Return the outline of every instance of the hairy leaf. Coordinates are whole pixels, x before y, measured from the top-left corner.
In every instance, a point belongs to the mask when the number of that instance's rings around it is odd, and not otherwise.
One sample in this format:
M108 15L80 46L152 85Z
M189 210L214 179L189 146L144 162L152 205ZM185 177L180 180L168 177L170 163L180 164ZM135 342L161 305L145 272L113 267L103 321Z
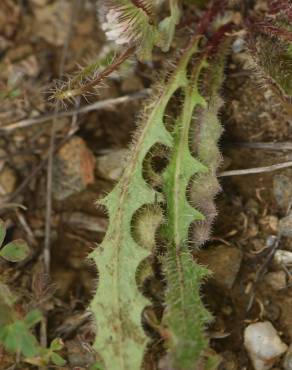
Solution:
M164 176L165 182L164 190L166 195L167 205L167 225L166 230L168 242L167 254L165 260L165 271L167 284L166 301L167 308L164 320L170 332L171 338L169 345L173 354L175 366L181 369L193 369L202 351L207 345L204 336L203 326L210 318L208 311L203 307L200 297L200 287L202 279L208 274L207 269L195 264L188 249L188 233L191 223L195 220L203 220L204 216L190 205L187 199L187 188L192 177L197 173L204 173L208 171L206 167L192 156L189 146L189 140L190 126L194 109L197 105L205 106L206 102L198 92L197 83L198 74L197 72L185 89L185 98L183 104L182 113L175 126L174 138L175 142L173 155ZM196 72L200 71L201 65Z
M140 370L144 353L148 340L141 325L141 315L146 306L151 303L139 292L136 280L137 267L152 253L149 249L139 245L132 232L132 222L134 215L139 214L139 210L148 205L156 203L161 197L157 191L150 187L143 178L143 163L145 156L157 142L167 146L172 146L172 137L165 127L163 120L166 107L170 99L176 90L182 87L187 83L186 72L187 63L195 49L195 45L184 53L175 70L170 76L167 82L161 82L155 94L155 100L148 104L130 153L127 166L120 180L114 189L102 202L108 210L109 220L109 226L103 242L91 255L97 265L99 273L99 279L97 292L91 304L91 308L97 323L97 333L94 347L103 358L106 370ZM146 222L145 231L150 224ZM141 224L139 224L139 233L141 233ZM147 240L154 240L148 236Z
M164 174L164 189L167 205L167 223L165 230L167 241L167 251L164 263L167 286L166 297L166 310L164 318L164 322L168 329L170 338L169 343L172 368L186 370L196 370L208 345L208 341L204 332L205 325L210 321L211 316L201 301L200 290L202 282L209 274L207 268L196 263L193 259L188 240L192 223L195 227L193 237L195 246L199 246L207 239L210 226L214 216L213 208L213 199L218 189L216 177L216 170L220 161L220 155L217 145L222 129L217 117L218 110L221 106L217 93L222 81L225 50L220 50L220 58L215 58L210 67L203 58L197 62L188 84L184 89L184 97L181 114L176 123L174 131L174 148L169 165ZM198 83L201 73L208 82L205 91L206 99L199 92Z

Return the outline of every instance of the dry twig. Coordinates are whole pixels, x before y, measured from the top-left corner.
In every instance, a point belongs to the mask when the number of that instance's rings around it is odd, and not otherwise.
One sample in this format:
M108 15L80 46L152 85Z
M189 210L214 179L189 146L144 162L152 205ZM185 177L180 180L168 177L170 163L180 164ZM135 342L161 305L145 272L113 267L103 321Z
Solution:
M26 119L13 123L3 127L0 127L0 131L8 134L13 132L18 129L21 129L41 124L45 122L51 121L55 119L59 119L65 117L72 116L76 114L81 114L96 110L111 109L118 105L130 102L136 100L142 99L148 96L151 90L152 89L144 89L131 94L127 95L116 98L112 98L99 101L89 105L84 106L79 108L75 108L67 111L60 111L56 113L48 114Z
M49 277L50 269L50 253L51 231L52 200L53 169L53 164L55 149L56 124L57 120L57 114L59 110L59 106L60 105L56 104L55 113L51 129L50 142L47 165L47 185L46 204L45 227L45 234L43 256L44 262L44 266L45 274ZM68 53L69 45L70 40L73 32L73 27L75 23L80 3L78 2L81 0L76 0L72 3L71 12L71 18L68 30L66 41L63 48L62 55L59 70L59 77L63 76ZM47 348L47 322L44 317L41 324L40 337L41 345Z
M224 171L218 174L220 175L217 176L222 177L235 176L246 175L264 173L272 172L278 170L287 168L292 167L292 161L286 161L288 162L284 162L268 166L263 167L249 168L251 169L234 170Z
M227 143L227 147L255 149L266 150L277 151L281 151L292 150L292 143L290 142L240 142L236 143Z

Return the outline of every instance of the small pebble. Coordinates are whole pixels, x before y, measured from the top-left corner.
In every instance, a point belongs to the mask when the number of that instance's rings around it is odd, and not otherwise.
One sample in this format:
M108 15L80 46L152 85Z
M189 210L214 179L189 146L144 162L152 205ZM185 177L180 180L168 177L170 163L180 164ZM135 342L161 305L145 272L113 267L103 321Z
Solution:
M292 179L285 175L281 174L277 175L275 175L273 179L273 190L275 199L277 203L280 208L285 209L288 207L290 200L292 196Z
M246 212L246 213L250 215L257 216L259 213L259 204L255 199L251 198L246 202L245 206Z
M87 185L94 183L95 158L83 139L74 135L56 154L53 169L53 175L54 179L53 186L53 194L55 199L62 200L73 194L74 194L86 189Z
M244 48L244 43L245 43L244 39L240 38L237 38L234 42L232 46L232 49L234 53L238 53L242 51Z
M290 212L289 215L281 219L279 223L279 233L283 236L292 238L292 212Z
M274 272L270 272L265 275L265 280L266 282L273 290L278 291L284 289L286 286L286 275L284 271L276 271Z
M292 295L290 294L288 288L284 293L279 301L279 303L281 310L281 314L279 318L278 324L282 326L280 327L285 329L285 337L287 337L288 342L291 343L292 341Z
M253 364L255 370L267 370L271 369L280 356L285 353L287 349L287 345L283 343L277 332L273 326L270 322L266 321L267 322L260 322L248 325L244 332L244 345Z
M285 356L283 362L283 366L284 370L292 370L292 343L291 343Z
M109 153L104 155L97 158L97 170L100 176L108 180L114 181L118 180L122 173L124 169L125 165L125 160L127 156L128 152L128 150L124 149L120 149L118 150L114 150Z
M285 250L277 250L274 256L274 261L279 265L292 266L292 252Z
M277 236L273 235L269 235L267 238L266 242L266 246L269 248L272 248L270 247L274 246L275 243L277 239Z
M0 195L7 195L12 193L15 189L17 181L15 172L14 171L14 170L7 166L5 166L0 173Z

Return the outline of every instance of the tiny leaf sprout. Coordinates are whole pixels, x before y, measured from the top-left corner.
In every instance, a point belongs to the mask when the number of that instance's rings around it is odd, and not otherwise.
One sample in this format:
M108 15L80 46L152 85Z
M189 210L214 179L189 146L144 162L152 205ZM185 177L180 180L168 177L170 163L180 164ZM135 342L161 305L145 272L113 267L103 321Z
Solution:
M30 253L30 249L25 241L21 239L17 239L17 240L10 242L0 249L0 256L4 259L9 262L19 262L27 258L28 257ZM6 233L6 229L4 221L0 219L0 246L2 245L5 239Z

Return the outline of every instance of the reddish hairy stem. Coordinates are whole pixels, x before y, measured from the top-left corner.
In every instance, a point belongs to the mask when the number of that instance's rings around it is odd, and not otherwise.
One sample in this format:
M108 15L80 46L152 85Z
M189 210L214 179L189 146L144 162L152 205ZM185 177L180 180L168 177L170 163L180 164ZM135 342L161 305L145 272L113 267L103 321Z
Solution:
M227 0L214 0L212 4L208 10L204 13L197 27L196 31L196 35L205 34L208 29L209 26L215 17L220 13L224 11L227 4Z
M277 14L283 12L287 18L291 21L292 21L292 4L288 2L290 1L288 0L269 0L269 13L272 14Z
M219 47L220 47L222 40L226 37L226 33L231 31L233 26L231 23L229 23L220 27L212 36L208 41L206 46L207 54L209 54L209 55L217 52Z
M253 28L258 32L264 33L269 35L279 37L286 41L292 42L292 32L283 28L273 25L267 22L259 22L255 24L254 23Z
M227 5L227 0L214 0L212 4L209 9L205 12L201 18L194 34L188 44L187 48L191 47L194 41L198 36L203 35L207 32L209 26L216 16L225 10L225 6ZM206 54L210 54L213 49L214 51L216 47L220 42L223 37L225 37L226 32L231 30L232 26L230 22L229 24L224 25L217 30L212 36L212 38L208 41L206 49Z
M119 68L122 63L126 60L133 54L135 50L135 46L131 46L122 53L122 54L118 55L116 59L111 64L98 74L98 76L93 80L81 87L81 92L85 92L87 91L98 84L106 78L117 69Z
M116 70L120 67L120 65L130 57L134 52L136 48L135 46L131 46L122 53L117 56L112 63L103 70L91 81L83 85L76 88L71 89L64 91L57 92L56 97L60 99L72 98L76 96L81 95L87 92L92 88L99 84Z

